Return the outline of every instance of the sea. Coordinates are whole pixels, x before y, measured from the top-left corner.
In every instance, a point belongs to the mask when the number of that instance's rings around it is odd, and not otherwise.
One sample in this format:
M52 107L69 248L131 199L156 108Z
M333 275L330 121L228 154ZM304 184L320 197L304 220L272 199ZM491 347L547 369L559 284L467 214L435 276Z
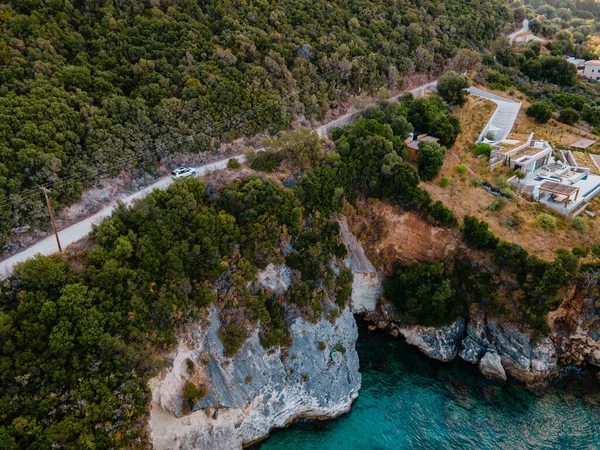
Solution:
M445 449L600 449L600 384L594 376L574 369L560 382L542 395L530 393L518 382L497 385L485 379L474 365L459 360L443 363L430 359L402 341L378 331L369 332L365 323L359 321L359 339L356 347L359 355L363 386L350 412L334 420L322 421L299 421L287 428L274 431L268 438L252 447L261 450L329 450Z

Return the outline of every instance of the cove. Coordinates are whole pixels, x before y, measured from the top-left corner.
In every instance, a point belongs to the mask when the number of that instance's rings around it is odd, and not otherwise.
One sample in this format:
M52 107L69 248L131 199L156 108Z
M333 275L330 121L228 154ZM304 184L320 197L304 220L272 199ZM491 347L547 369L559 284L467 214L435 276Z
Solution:
M285 429L274 431L269 438L253 446L254 450L365 449L369 450L396 449L533 449L546 448L585 449L600 448L600 386L594 378L574 372L570 376L541 396L536 396L515 383L497 387L485 379L473 365L457 360L450 363L441 363L426 357L413 347L379 332L370 332L359 318L359 337L357 344L362 376L362 389L349 414L330 421L301 421Z

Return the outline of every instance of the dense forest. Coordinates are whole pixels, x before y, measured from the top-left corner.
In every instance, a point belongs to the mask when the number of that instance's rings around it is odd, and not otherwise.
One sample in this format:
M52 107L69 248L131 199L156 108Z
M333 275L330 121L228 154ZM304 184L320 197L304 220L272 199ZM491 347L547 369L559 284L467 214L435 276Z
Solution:
M459 48L483 49L512 26L512 11L502 0L418 0L289 1L173 1L81 2L8 0L0 5L0 247L11 228L26 225L48 227L40 184L51 183L53 203L59 208L79 200L82 190L104 176L115 176L125 170L135 173L156 170L158 161L168 153L210 151L218 142L267 130L272 133L286 129L294 117L323 118L329 109L361 90L365 93L383 87L396 90L412 73L438 72Z
M437 225L456 226L458 222L454 214L419 188L419 171L440 170L436 159L433 170L420 163L418 170L404 160L406 149L403 139L412 127L406 118L426 114L443 121L449 116L447 106L438 99L416 100L407 94L400 102L382 104L369 110L355 124L335 130L336 150L325 152L316 133L303 129L265 140L267 150L251 157L250 164L266 171L280 168L294 174L286 189L273 181L253 176L221 186L205 186L199 179L180 180L165 191L156 191L130 208L122 206L93 230L90 244L82 251L48 257L39 256L18 266L13 277L0 285L0 412L0 447L5 448L94 448L129 447L148 442L143 427L149 400L147 380L162 364L155 355L173 347L177 331L191 321L204 320L211 304L220 309L220 334L226 356L236 354L254 327L259 327L263 347L290 346L289 316L299 314L312 322L324 318L335 320L351 294L352 273L338 263L347 253L339 238L339 224L327 216L340 210L344 202L364 198L383 198L419 212ZM270 263L286 263L294 272L292 287L284 294L277 295L253 283L258 270ZM185 394L191 399L206 393L203 387L189 386ZM434 144L442 162L445 155L444 147Z

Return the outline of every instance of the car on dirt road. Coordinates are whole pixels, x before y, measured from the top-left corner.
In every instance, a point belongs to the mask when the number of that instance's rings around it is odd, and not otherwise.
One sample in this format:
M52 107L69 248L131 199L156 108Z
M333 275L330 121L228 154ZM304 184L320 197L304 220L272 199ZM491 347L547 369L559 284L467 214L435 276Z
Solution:
M194 177L196 176L196 172L193 168L187 167L181 167L174 169L171 173L171 178L174 179L189 177Z

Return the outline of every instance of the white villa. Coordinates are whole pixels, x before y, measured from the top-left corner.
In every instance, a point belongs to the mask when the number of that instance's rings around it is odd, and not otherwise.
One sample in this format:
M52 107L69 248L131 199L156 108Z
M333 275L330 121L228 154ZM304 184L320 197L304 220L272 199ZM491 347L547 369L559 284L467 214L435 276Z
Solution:
M490 166L507 165L514 169L520 169L527 175L521 180L514 176L508 181L515 189L526 192L539 202L565 215L576 216L584 211L589 201L600 193L600 176L590 173L590 169L586 167L580 167L571 151L563 150L556 153L549 143L543 140L535 140L533 133L526 135L510 134L507 139L494 144L490 159Z

